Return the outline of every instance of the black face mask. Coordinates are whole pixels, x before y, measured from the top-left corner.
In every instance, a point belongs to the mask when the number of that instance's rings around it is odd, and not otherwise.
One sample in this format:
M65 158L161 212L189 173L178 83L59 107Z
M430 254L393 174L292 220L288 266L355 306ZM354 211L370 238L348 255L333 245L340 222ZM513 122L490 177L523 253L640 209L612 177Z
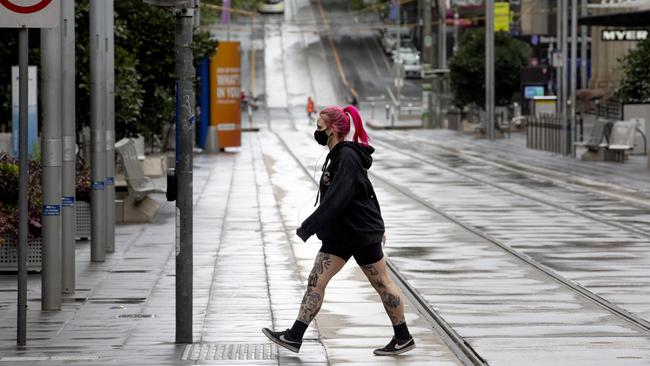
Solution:
M323 145L323 146L327 145L328 140L331 135L328 135L324 130L322 131L317 129L314 133L314 138L318 144Z

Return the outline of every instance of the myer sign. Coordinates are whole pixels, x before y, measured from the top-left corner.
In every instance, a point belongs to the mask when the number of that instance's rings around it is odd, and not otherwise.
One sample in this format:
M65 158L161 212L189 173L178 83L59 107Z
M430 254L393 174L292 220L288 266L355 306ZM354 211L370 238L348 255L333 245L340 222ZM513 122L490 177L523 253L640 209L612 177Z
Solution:
M0 28L46 28L58 26L59 21L61 4L59 0L0 0Z
M640 41L644 40L648 38L649 30L635 30L613 29L605 29L601 31L601 39L604 41Z

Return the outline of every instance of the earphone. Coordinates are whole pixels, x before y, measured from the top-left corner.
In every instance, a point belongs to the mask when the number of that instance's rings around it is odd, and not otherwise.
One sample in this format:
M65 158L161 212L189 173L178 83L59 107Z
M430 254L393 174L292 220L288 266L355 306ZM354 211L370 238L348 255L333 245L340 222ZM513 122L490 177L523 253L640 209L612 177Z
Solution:
M302 211L306 204L314 200L315 196L318 194L318 190L321 188L317 186L316 193L303 203L298 211L297 218L297 227L300 227L301 221L300 217ZM323 155L328 151L324 149L319 158L318 158L314 167L314 171L312 177L313 180L316 180L316 172L321 160Z

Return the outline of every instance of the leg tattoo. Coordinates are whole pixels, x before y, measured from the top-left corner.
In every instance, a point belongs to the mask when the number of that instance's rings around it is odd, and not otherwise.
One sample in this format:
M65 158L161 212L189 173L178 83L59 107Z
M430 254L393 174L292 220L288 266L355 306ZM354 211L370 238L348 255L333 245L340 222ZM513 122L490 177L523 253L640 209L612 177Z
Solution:
M331 264L331 258L330 254L324 253L320 252L322 253L319 253L315 263L314 270L316 270L318 274L323 274L326 269L328 269Z
M372 264L367 264L369 265L361 265L362 269L366 270L372 276L378 276L379 274Z
M322 304L324 293L324 286L322 283L319 287L319 281L323 276L326 270L330 268L332 261L331 255L326 253L319 253L317 257L311 273L308 278L308 284L307 289L302 301L298 317L298 320L308 325L318 313Z
M405 322L403 305L400 293L398 289L387 274L381 275L379 270L375 264L361 266L375 289L379 294L387 314L393 325L398 325Z
M317 292L308 290L303 299L301 308L299 316L299 320L305 324L309 324L313 319L316 315L320 309L322 302L322 296Z

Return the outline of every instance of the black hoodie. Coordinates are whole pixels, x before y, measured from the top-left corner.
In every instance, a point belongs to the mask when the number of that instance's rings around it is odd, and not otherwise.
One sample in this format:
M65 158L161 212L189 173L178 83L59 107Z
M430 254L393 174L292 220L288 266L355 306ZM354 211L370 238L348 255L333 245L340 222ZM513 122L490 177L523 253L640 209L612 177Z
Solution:
M329 153L323 166L319 189L320 197L320 205L301 225L297 232L298 236L305 242L314 233L326 246L349 247L357 247L380 243L384 233L384 225L378 202L367 172L371 165L374 148L370 146L365 147L355 142L346 141L338 143Z

